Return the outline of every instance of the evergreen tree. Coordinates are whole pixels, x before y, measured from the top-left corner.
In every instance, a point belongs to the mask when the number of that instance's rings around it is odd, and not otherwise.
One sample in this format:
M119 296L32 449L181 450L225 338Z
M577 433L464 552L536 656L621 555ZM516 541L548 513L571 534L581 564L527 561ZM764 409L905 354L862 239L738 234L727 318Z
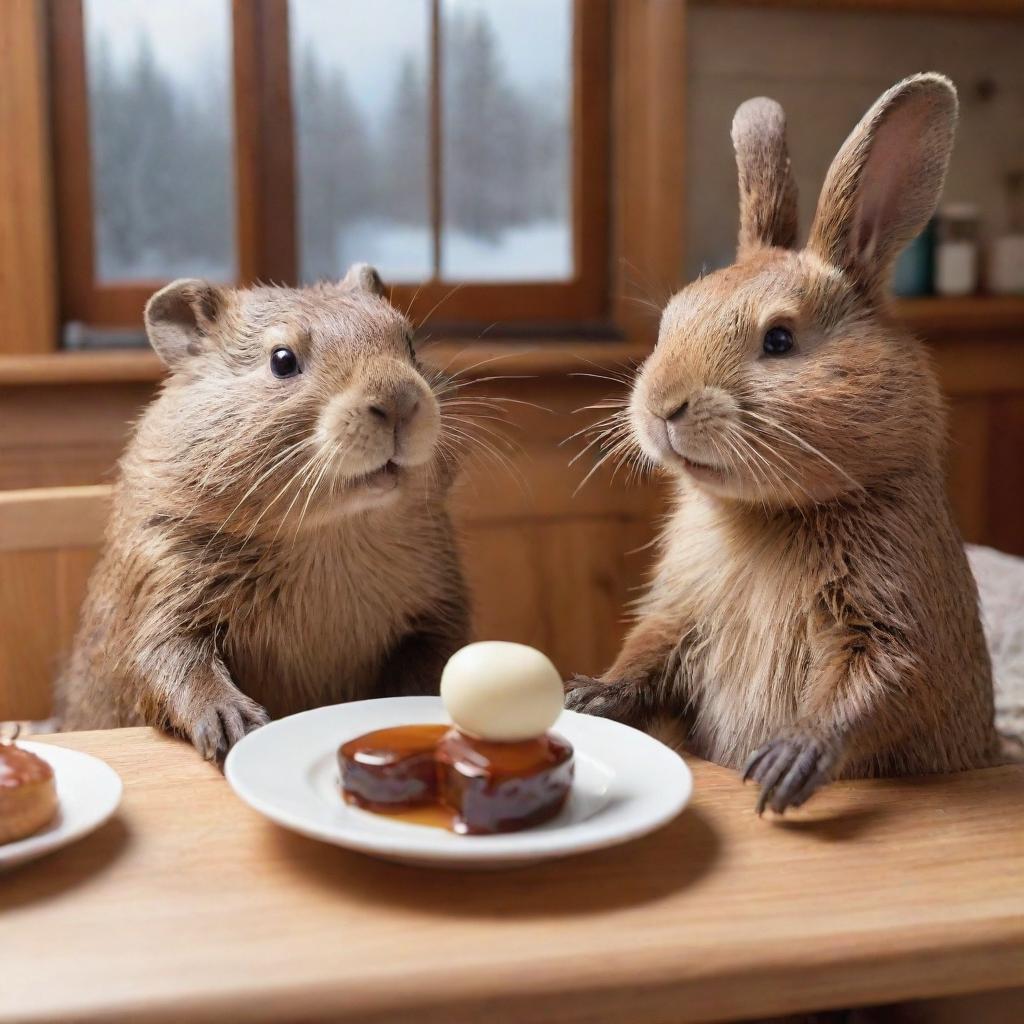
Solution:
M147 37L143 36L132 62L119 72L112 62L106 41L100 40L89 68L92 168L96 229L101 276L130 278L172 276L195 266L199 271L211 266L230 268L233 242L227 131L223 102L198 105L160 70Z
M297 127L301 245L303 260L302 274L305 280L334 277L339 274L338 240L345 227L370 213L375 192L376 165L368 131L341 71L324 71L311 47L306 52L299 68L295 104Z
M383 139L380 147L381 173L380 209L390 218L400 223L421 226L430 223L429 168L429 106L425 80L420 64L408 53L403 59L388 114L383 125Z
M529 97L512 85L502 64L492 25L483 12L468 13L456 11L445 25L444 106L444 194L446 222L479 237L494 239L506 227L554 217L563 211L565 189L563 168L568 126L549 114L543 97Z

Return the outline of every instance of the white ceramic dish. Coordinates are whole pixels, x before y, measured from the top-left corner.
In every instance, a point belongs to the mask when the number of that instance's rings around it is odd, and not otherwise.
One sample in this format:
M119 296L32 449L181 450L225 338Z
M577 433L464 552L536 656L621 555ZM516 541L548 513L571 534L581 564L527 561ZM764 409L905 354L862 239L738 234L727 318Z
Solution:
M19 740L17 745L36 754L48 762L53 768L59 804L58 814L52 823L41 831L24 839L0 845L0 871L51 852L75 841L94 831L109 819L119 805L122 793L122 782L117 773L103 761L91 755L54 745Z
M498 868L560 857L618 844L651 832L678 815L691 797L692 775L680 756L646 734L609 720L564 711L553 729L574 744L576 762L574 787L564 810L548 824L521 832L488 836L460 836L441 829L393 820L349 806L341 799L336 754L341 743L371 730L414 723L440 723L450 721L438 697L407 697L362 701L316 709L276 721L248 735L232 749L225 763L225 777L241 799L276 823L310 837L391 860L439 867Z

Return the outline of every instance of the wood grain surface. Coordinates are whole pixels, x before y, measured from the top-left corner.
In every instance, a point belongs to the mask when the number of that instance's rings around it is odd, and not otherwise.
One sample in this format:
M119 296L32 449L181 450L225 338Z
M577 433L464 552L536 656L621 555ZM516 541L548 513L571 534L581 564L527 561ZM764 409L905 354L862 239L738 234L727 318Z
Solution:
M56 264L47 95L45 90L46 60L41 0L5 0L0 11L0 353L49 353L58 346Z
M791 820L757 819L752 794L730 771L691 761L697 786L692 807L659 833L619 848L526 869L478 874L415 869L376 861L291 834L264 820L235 798L218 772L178 742L141 729L53 736L52 741L101 756L123 775L126 795L118 817L75 846L0 877L1 1021L325 1020L371 1022L586 1022L697 1021L980 991L1021 984L1024 958L1024 768L1013 767L917 780L846 783L833 786Z

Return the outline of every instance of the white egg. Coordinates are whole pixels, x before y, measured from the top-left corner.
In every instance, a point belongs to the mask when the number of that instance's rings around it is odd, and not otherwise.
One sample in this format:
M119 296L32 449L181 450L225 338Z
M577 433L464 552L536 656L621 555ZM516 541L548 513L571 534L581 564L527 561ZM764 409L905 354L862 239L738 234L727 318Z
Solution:
M447 710L456 726L464 732L480 739L501 742L514 742L542 736L553 724L563 709L564 695L562 678L550 659L540 651L526 645L501 641L485 641L468 645L455 653L444 668L441 679L440 694Z

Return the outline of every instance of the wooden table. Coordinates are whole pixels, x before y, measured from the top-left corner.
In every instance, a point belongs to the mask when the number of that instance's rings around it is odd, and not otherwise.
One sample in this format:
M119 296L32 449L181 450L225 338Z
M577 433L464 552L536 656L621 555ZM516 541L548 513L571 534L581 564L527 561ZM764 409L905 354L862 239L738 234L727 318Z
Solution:
M754 792L729 771L695 761L696 793L691 809L654 836L616 849L500 874L429 871L380 862L287 833L237 801L220 775L185 745L142 729L51 736L50 741L102 756L126 782L118 817L79 844L0 876L0 1021L334 1020L368 1022L630 1022L707 1020L987 990L1024 984L1024 768L1010 767L924 780L850 783L834 785L792 820L759 820L753 813Z

